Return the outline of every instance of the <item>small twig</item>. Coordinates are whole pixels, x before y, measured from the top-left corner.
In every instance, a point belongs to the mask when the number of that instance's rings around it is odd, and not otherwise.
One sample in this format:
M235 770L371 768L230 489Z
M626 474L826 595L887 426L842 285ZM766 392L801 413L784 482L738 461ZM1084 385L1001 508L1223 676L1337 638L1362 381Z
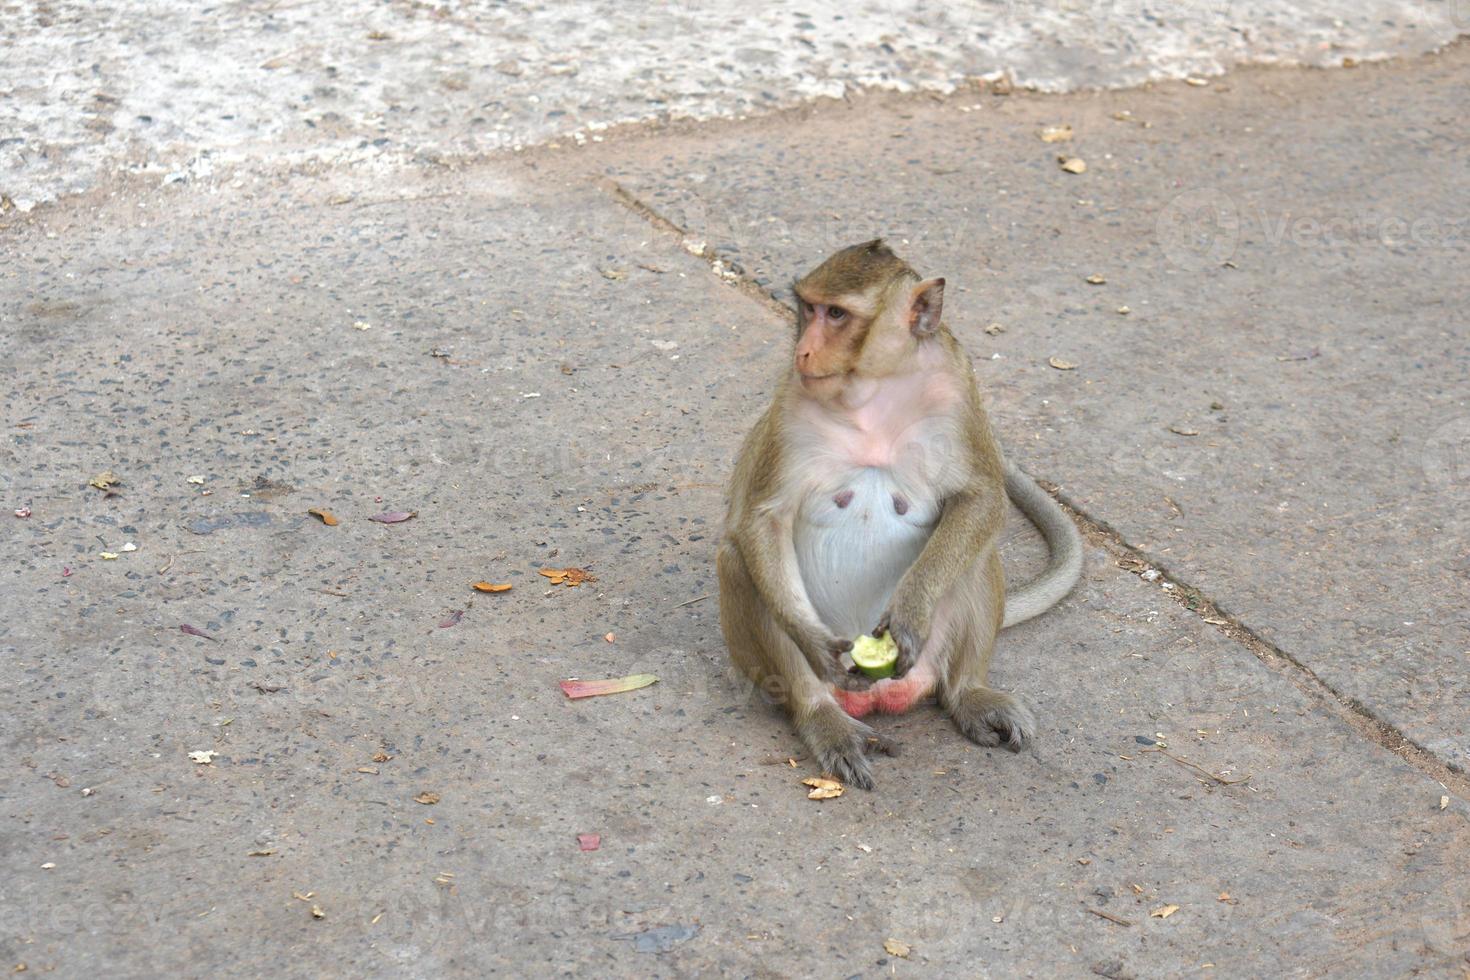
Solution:
M167 572L174 562L174 556L170 554L165 565L161 568L157 570L156 574L161 575Z
M713 593L699 596L695 598L676 604L675 608L679 608L690 605L711 597L712 597Z
M1099 909L1091 907L1086 907L1086 910L1097 916L1119 925L1126 927L1130 927L1134 924L1133 922Z
M1223 785L1232 785L1246 783L1251 777L1250 773L1238 779L1228 779L1213 773L1196 764L1175 755L1162 748L1143 748L1141 752L1155 752L1196 771Z
M349 597L349 594L344 592L323 588L316 588L312 590L320 593L338 597Z

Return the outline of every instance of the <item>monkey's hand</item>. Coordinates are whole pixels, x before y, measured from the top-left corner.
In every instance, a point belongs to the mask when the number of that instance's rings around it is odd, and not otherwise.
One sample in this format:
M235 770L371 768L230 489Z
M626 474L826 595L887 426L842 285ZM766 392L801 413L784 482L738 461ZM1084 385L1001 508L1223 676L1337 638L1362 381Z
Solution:
M852 649L852 641L829 634L808 638L806 642L798 642L817 676L828 683L836 685L845 685L847 675L841 663L841 656Z
M900 601L897 595L871 635L880 636L886 633L894 640L898 648L898 653L892 677L903 677L914 665L928 638L930 630L930 619L926 613Z

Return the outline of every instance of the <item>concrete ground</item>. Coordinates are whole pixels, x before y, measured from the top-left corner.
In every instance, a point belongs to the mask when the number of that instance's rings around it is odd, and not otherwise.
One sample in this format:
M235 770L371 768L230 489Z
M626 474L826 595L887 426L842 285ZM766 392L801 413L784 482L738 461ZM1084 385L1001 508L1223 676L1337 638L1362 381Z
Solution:
M601 142L394 169L257 165L169 183L125 172L51 204L0 213L0 374L8 394L0 478L8 572L0 624L0 966L56 975L515 976L1464 976L1470 969L1470 622L1465 613L1470 566L1470 161L1463 136L1470 49L1330 72L1280 67L1099 94L867 94L744 120L623 131ZM799 780L815 773L785 720L728 675L716 619L712 566L730 457L788 356L782 285L835 247L879 233L952 286L948 320L971 351L1007 451L1073 506L1090 542L1083 583L1056 611L1003 635L996 678L1037 705L1042 732L1023 756L968 745L934 709L879 722L906 750L876 766L877 789L814 803ZM637 692L569 702L556 682L648 672L660 682ZM1017 518L1005 554L1015 577L1036 569L1038 543ZM587 567L596 581L553 587L540 568ZM1043 143L1042 127L1065 124L1071 140ZM1087 160L1085 174L1063 172L1058 154Z

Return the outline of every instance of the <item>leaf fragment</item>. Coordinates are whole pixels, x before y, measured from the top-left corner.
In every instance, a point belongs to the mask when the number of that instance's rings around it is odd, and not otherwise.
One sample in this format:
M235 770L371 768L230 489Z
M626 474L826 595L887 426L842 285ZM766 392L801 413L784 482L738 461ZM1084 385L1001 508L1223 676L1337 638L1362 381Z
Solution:
M416 511L389 511L370 516L368 519L380 523L391 524L403 522L418 516Z
M100 557L105 560L115 560L120 556L116 553L104 551L99 553Z
M597 851L600 847L601 839L600 834L591 833L577 834L578 848L584 852Z
M1165 919L1181 909L1179 905L1171 904L1166 904L1150 911L1149 915L1156 918Z
M424 805L433 805L438 803L441 799L440 794L429 791L424 791L413 798L415 802Z
M984 332L988 335L995 336L1006 331L1005 326L998 322L994 322L984 327Z
M1178 425L1170 425L1169 430L1174 433L1183 436L1191 437L1200 435L1199 430L1193 429Z
M192 475L186 478L186 483L197 485L201 485L205 483L205 477L202 475Z
M500 584L491 583L486 581L480 581L472 584L472 588L483 593L500 593L508 591L512 588L512 584L508 583Z
M1098 274L1091 274L1084 279L1088 284L1097 285L1105 284L1107 282L1106 278Z
M802 784L811 788L807 798L814 800L822 800L840 797L844 794L845 788L840 781L826 777L809 777L802 780Z
M550 579L550 585L565 585L569 587L574 587L586 582L596 582L597 578L585 569L573 567L561 568L563 569L543 568L539 570L539 574Z
M1086 172L1087 168L1087 164L1082 158L1076 157L1067 157L1063 156L1058 158L1059 165L1063 171L1074 174L1081 174Z
M1074 370L1077 366L1076 364L1056 356L1052 356L1048 360L1049 365L1056 369L1065 371Z
M897 939L889 938L884 941L883 946L884 950L890 955L902 958L908 958L912 950L911 946Z
M121 485L121 480L111 471L104 471L92 477L89 481L89 486L99 489L107 490L114 486Z
M1044 127L1039 133L1040 139L1046 143L1054 143L1070 141L1074 135L1072 127L1066 123Z
M651 674L638 674L615 679L593 680L562 680L558 684L569 699L575 699L628 692L648 686L657 682L658 678Z
M195 763L203 765L212 764L213 758L219 754L216 750L203 750L199 751L190 751L188 754L189 759Z
M330 511L320 508L310 508L307 513L312 516L318 517L325 526L337 526L340 522Z
M440 629L445 629L450 628L458 624L462 619L465 613L464 609L457 609L452 612L442 621L438 624Z
M215 642L219 642L217 638L197 627L187 624L181 624L180 629L183 633L205 639Z

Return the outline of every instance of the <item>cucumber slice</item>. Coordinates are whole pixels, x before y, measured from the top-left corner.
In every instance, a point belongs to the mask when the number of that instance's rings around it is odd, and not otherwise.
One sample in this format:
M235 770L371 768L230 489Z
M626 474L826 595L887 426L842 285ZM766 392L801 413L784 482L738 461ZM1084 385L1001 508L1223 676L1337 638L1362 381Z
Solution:
M898 653L897 643L886 633L882 638L866 635L860 636L854 640L851 656L855 665L868 677L878 679L887 678L893 675Z

